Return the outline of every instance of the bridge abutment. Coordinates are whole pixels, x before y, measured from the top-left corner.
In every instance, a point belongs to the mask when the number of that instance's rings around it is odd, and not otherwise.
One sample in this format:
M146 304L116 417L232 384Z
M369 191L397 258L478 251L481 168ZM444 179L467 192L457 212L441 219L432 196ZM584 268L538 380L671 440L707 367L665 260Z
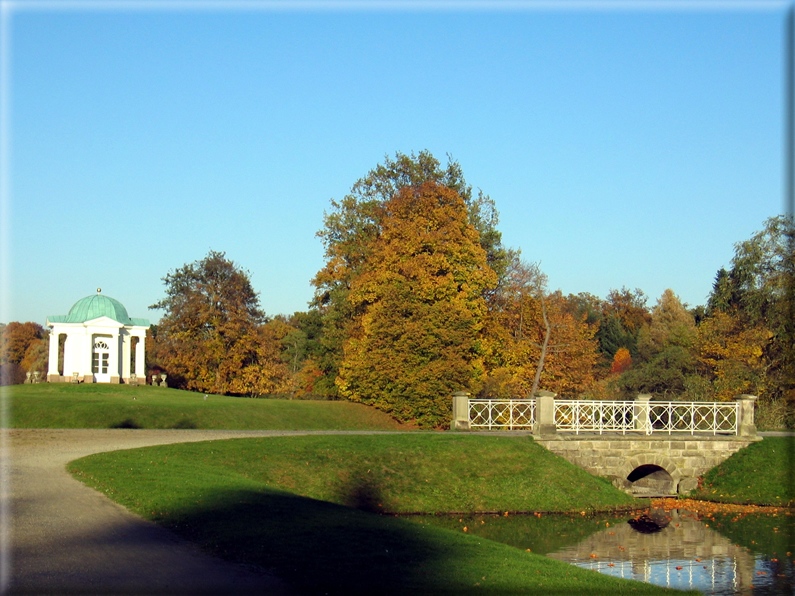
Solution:
M689 492L697 487L697 478L724 461L735 452L760 439L734 436L689 436L685 437L652 435L640 437L636 436L604 436L564 435L558 434L554 438L534 437L536 442L561 457L595 475L610 479L616 487L636 495L658 496L667 492L664 481L637 484L629 480L629 476L640 467L649 466L663 470L670 476L670 494Z

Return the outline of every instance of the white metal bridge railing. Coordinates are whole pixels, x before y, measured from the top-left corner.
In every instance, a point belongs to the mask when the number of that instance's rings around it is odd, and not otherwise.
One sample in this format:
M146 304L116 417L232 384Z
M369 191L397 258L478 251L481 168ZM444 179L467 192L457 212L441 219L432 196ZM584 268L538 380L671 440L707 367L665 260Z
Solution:
M724 434L738 434L740 402L650 402L648 406L648 414L647 433L656 432L671 434L677 432L693 434L697 433Z
M635 402L619 401L563 400L555 400L554 407L554 419L557 432L600 432L619 432L624 433L635 430Z
M557 432L586 432L609 433L670 434L674 433L705 434L739 434L740 402L669 402L578 400L554 400L554 421ZM536 400L504 400L470 399L468 407L470 428L505 429L532 429L538 415L536 411Z
M469 399L469 422L471 428L506 429L510 430L517 429L527 429L531 430L535 422L535 400L502 400L480 399Z

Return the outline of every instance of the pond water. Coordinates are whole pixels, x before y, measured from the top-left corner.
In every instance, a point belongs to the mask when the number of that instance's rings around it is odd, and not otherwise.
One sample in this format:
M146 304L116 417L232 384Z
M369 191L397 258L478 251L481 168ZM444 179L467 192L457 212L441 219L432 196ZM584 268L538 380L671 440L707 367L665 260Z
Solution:
M417 516L415 521L463 531L613 576L637 580L678 589L696 589L710 595L730 596L795 594L795 517L788 511L761 512L738 508L719 510L706 505L692 509L680 508L673 502L662 501L644 510L621 515L547 514L447 516Z

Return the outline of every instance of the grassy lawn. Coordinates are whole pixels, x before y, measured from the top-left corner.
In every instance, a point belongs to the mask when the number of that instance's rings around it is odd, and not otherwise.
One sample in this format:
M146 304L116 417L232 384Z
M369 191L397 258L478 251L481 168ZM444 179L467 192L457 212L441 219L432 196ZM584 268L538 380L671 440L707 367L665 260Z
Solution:
M702 488L688 495L692 498L729 503L782 506L795 506L795 486L793 474L793 455L795 455L795 437L766 437L760 442L754 443L734 454L721 464L708 472L704 477Z
M166 499L176 507L194 493L212 489L219 474L243 477L262 486L316 499L373 511L393 513L572 511L607 510L637 506L637 501L612 486L607 480L594 477L536 444L531 438L432 433L415 433L403 435L307 436L233 440L169 445L95 455L72 464L100 488L118 491L125 506L159 511L149 499Z
M338 401L297 401L243 398L211 395L204 401L204 394L159 387L99 384L75 385L62 383L3 386L3 397L10 402L9 428L143 428L152 429L175 428L254 430L259 429L282 430L407 430L406 425L401 425L384 413L360 404Z
M539 447L530 438L416 433L408 435L287 437L220 441L162 446L100 454L71 462L70 471L79 479L142 516L163 525L217 555L270 570L301 593L382 594L661 594L667 591L650 585L614 579L467 533L366 511L476 511L586 510L618 508L633 503L633 499Z

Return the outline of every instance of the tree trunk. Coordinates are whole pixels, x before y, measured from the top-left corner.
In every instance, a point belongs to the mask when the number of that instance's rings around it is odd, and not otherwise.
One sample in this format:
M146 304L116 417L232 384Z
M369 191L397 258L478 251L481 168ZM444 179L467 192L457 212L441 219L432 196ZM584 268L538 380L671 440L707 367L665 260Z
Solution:
M548 347L551 333L551 327L548 319L546 306L544 297L542 293L541 299L542 311L542 315L545 328L545 334L543 343L541 347L541 352L531 391L531 398L534 397L538 389Z

